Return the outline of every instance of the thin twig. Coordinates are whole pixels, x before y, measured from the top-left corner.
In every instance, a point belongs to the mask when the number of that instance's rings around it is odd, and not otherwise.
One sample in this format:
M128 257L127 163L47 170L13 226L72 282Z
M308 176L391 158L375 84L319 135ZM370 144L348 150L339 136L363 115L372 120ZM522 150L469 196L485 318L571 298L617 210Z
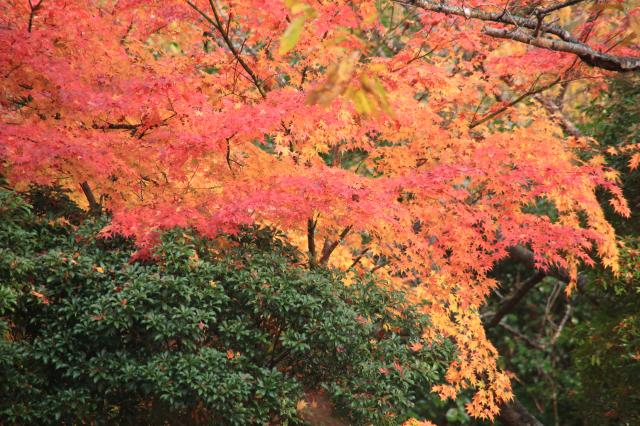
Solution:
M501 108L489 114L482 118L471 123L468 127L471 129L492 119L529 97L543 92L553 87L562 81L561 76L549 83L539 88L534 90L529 90Z
M522 333L516 329L504 323L500 323L498 326L506 330L526 343L533 348L541 350L546 350L545 346L538 342L532 339L528 336Z
M252 82L258 90L262 98L266 98L266 92L260 80L254 72L244 60L230 38L221 21L216 7L212 0L209 1L212 10L214 15L214 20L189 0L185 0L188 5L197 12L219 32L228 48L237 61L247 73ZM229 27L229 24L227 24L227 31Z

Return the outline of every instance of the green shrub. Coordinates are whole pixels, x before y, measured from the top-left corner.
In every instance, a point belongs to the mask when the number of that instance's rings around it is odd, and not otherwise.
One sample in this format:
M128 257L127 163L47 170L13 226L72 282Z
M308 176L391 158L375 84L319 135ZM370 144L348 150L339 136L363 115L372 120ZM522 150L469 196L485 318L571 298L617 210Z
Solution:
M305 395L323 393L335 409L333 414L353 424L396 424L406 419L415 400L428 392L432 384L440 378L452 355L452 346L445 342L414 351L409 347L420 340L429 319L404 301L402 294L384 291L370 278L346 287L336 271L304 269L295 250L269 229L249 229L229 239L230 248L221 249L215 241L202 239L185 229L166 232L149 260L131 262L134 243L119 236L99 237L106 218L81 220L77 208L59 190L31 190L33 208L12 191L0 190L0 325L3 336L0 340L0 422L7 424L91 423L96 424L234 424L303 423L305 416L298 403Z

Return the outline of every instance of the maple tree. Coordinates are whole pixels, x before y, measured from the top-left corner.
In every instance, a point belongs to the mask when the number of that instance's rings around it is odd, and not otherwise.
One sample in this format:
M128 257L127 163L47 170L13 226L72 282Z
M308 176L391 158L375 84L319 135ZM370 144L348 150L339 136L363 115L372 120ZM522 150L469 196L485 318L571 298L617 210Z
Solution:
M606 220L595 194L597 187L610 192L610 204L622 215L630 214L613 170L607 168L601 156L582 159L575 152L592 142L573 130L556 102L570 89L596 94L608 72L638 69L638 4L570 1L558 4L548 1L439 3L422 1L327 1L193 0L118 1L10 0L0 5L1 135L0 155L4 161L3 173L16 188L31 183L58 183L85 195L90 209L112 211L114 221L103 231L136 237L140 256L148 256L162 229L190 226L206 237L235 232L247 224L273 225L286 232L289 240L307 251L309 267L332 265L354 274L373 271L391 287L408 291L413 301L429 301L425 308L434 325L426 338L454 340L458 353L443 383L432 388L444 398L470 387L477 390L467 409L474 417L493 418L512 395L508 375L496 366L497 351L486 338L478 310L497 283L486 274L514 248L526 253L537 269L561 271L568 282L575 284L579 265L599 262L616 272L618 255L613 229ZM537 208L542 202L554 206L552 216Z

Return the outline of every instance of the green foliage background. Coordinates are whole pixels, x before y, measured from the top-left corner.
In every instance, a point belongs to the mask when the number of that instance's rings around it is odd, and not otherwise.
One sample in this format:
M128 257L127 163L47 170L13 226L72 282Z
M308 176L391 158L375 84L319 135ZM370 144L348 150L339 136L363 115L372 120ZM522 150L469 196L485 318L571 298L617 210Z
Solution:
M88 218L57 189L34 188L28 196L30 204L13 191L0 190L0 369L0 420L6 424L161 424L304 424L313 413L298 409L298 401L322 394L336 407L330 415L351 424L399 424L409 416L416 400L440 379L453 354L451 344L430 345L422 341L421 335L429 319L405 302L402 294L382 290L370 277L346 287L337 272L301 268L297 252L270 229L248 229L229 240L229 248L221 249L215 243L180 228L162 235L161 243L149 258L131 261L135 248L132 241L116 236L98 235L108 218ZM424 343L423 349L413 351L411 344Z

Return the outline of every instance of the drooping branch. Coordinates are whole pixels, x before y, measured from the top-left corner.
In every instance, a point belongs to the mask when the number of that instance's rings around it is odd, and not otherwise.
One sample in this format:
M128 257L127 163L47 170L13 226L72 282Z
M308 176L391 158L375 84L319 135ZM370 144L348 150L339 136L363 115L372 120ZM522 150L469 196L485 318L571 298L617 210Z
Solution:
M460 16L466 19L476 19L482 21L514 26L510 29L486 27L481 31L486 35L497 38L509 39L545 49L575 54L585 63L591 66L613 71L626 72L640 70L640 58L634 57L612 55L596 51L591 47L560 26L553 24L546 24L542 21L546 15L559 9L579 3L579 0L572 0L544 9L534 10L536 19L514 15L506 10L502 12L490 12L477 8L454 6L432 0L393 0L399 3L442 14ZM558 37L558 39L552 39L541 35L548 34ZM525 29L532 30L529 34Z

